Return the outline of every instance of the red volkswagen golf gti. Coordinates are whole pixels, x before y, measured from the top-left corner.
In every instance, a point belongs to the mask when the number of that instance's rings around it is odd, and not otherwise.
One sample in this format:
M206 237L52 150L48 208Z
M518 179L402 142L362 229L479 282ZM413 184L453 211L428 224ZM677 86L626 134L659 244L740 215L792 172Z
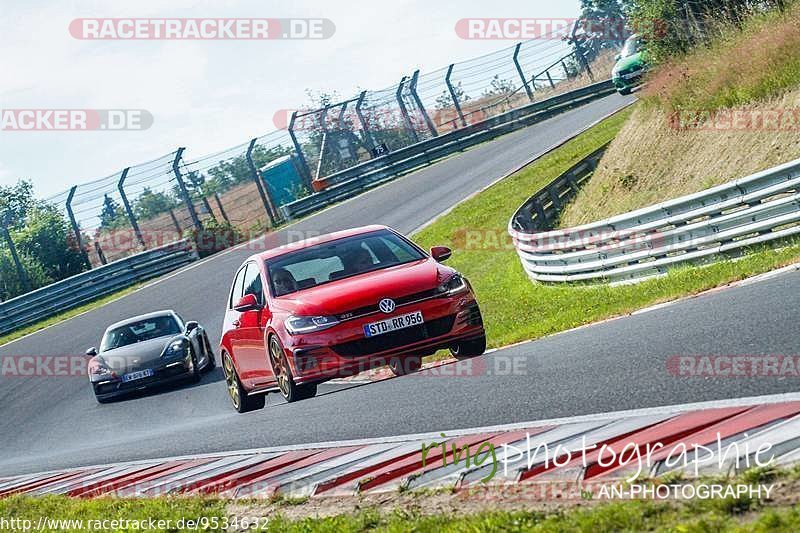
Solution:
M476 356L485 352L486 342L480 309L468 281L453 269L440 264L452 254L447 247L433 247L429 255L405 237L385 226L371 226L334 233L271 250L250 257L236 273L228 301L220 349L227 386L233 405L240 413L264 407L266 392L279 391L288 402L314 397L319 383L386 364L398 375L420 369L422 357L446 347L458 358Z

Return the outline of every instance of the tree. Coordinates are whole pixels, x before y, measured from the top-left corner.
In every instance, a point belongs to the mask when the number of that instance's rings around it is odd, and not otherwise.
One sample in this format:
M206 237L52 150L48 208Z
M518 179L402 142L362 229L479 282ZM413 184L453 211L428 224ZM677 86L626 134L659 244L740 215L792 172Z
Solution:
M14 229L24 224L26 214L34 205L36 201L33 195L33 187L30 181L24 180L19 180L14 186L0 186L0 215L10 229Z
M175 198L171 194L164 192L155 192L146 186L135 201L133 210L138 219L144 220L152 218L171 209L177 205Z
M109 195L105 193L103 205L100 216L100 229L113 229L125 223L125 221L122 210L118 203Z
M84 271L86 267L83 255L75 244L71 228L66 219L54 205L40 202L27 213L25 226L14 232L12 238L21 252L39 263L48 277L54 280L60 280Z
M24 286L18 275L15 264L8 249L0 248L0 301L4 301L22 294L25 292ZM40 262L26 254L18 252L19 259L26 274L32 290L46 285L55 281L48 276Z

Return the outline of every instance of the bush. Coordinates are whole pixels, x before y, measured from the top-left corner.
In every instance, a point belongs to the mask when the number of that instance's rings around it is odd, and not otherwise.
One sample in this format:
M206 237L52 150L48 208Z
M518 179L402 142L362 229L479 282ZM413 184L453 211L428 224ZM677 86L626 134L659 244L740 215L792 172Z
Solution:
M201 258L209 256L240 243L245 241L245 237L236 227L225 221L219 222L214 219L208 219L203 222L203 230L199 231L195 229L190 230L186 232L185 237L192 240L195 244L198 254Z
M0 301L4 301L22 294L26 292L22 282L19 278L17 270L10 252L6 249L0 249ZM46 285L53 282L53 279L48 276L44 267L35 259L25 254L18 251L18 255L31 286L32 290Z

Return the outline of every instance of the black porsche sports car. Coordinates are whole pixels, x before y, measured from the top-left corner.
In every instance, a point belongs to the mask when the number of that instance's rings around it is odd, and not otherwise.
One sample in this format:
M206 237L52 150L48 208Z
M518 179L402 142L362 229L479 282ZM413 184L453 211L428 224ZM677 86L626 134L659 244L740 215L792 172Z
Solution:
M91 358L88 364L89 378L98 402L103 403L124 394L180 380L201 381L201 372L213 369L216 363L207 334L203 327L196 321L184 322L178 314L171 310L165 310L139 316L115 323L108 327L103 336L99 351L93 347L85 352Z

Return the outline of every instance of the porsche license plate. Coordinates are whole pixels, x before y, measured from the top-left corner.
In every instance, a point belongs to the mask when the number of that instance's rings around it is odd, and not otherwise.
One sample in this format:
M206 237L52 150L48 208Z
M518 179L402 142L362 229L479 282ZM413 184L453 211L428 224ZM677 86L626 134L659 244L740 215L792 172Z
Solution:
M366 337L372 337L384 334L393 331L419 325L424 323L423 317L421 311L417 311L407 314L398 316L372 323L364 324L363 328Z
M146 369L144 370L130 373L123 375L122 382L128 382L143 379L149 377L153 377L154 373L152 369Z

